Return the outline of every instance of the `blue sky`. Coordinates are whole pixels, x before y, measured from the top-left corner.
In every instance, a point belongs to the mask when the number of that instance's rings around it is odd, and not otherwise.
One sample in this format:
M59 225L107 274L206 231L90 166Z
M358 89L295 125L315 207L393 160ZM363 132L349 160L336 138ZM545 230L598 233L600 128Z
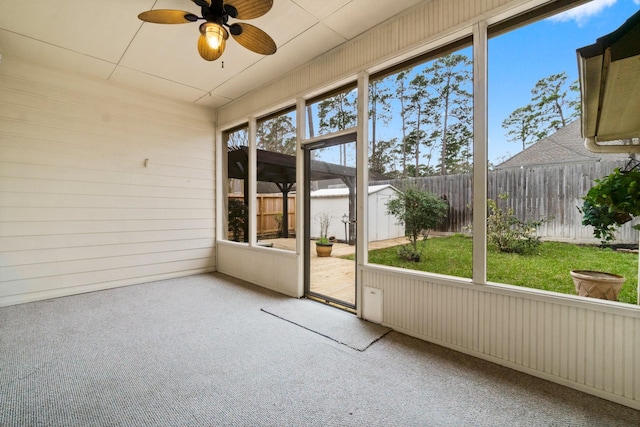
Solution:
M557 16L527 26L489 40L489 160L496 163L515 154L521 150L521 144L506 141L501 123L514 110L529 103L531 96L530 91L538 80L555 73L566 71L570 83L578 78L576 49L594 43L598 38L615 30L627 19L640 9L640 0L595 0Z
M617 29L630 17L640 9L640 0L593 0L593 1L558 15L489 39L488 51L489 79L489 109L488 113L489 161L495 165L520 152L522 147L520 142L508 142L505 136L507 131L500 125L513 111L531 102L531 90L539 80L557 73L565 72L568 77L567 84L574 82L578 77L576 49L595 43L597 39ZM387 140L393 138L401 138L400 132L401 128L399 112L401 104L396 100L391 102L393 113L391 123L378 125L377 140ZM395 94L395 74L384 79ZM428 64L423 64L412 69L409 80ZM459 51L469 58L473 57L471 46ZM430 162L431 166L437 165L438 149ZM401 166L397 164L388 169L397 169ZM316 112L316 128L319 122ZM422 149L423 157L427 149ZM427 160L423 158L423 163L427 164Z

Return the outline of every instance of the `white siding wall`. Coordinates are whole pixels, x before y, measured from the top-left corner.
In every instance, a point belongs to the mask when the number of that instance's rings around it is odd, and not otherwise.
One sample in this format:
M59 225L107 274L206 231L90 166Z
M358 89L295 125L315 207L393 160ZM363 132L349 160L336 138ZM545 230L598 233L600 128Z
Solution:
M633 307L611 302L594 302L578 297L489 285L474 285L452 280L421 277L410 272L366 266L362 273L363 286L381 289L383 293L383 324L404 333L485 359L629 406L640 409L640 311Z
M102 83L95 83L5 60L0 66L0 305L4 305L208 271L214 269L214 112L129 93Z

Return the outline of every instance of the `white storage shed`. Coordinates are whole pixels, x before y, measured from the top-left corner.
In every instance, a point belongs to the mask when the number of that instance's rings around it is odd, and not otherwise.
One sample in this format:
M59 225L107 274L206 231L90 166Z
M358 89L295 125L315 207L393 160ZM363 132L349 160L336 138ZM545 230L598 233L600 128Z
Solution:
M374 241L385 240L404 236L404 226L398 225L395 217L387 213L386 203L401 191L389 184L369 186L368 191L369 195L368 202L368 218L370 226L368 232L368 241ZM318 190L311 192L311 213L312 213L310 234L312 238L317 238L320 234L319 224L313 213L326 212L330 215L331 221L327 236L334 236L339 240L345 240L345 225L342 221L342 217L349 214L349 191L347 187Z

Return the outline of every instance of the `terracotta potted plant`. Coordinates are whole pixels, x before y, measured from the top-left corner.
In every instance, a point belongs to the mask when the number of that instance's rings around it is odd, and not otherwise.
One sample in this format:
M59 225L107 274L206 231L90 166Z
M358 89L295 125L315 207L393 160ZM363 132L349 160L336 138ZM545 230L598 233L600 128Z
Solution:
M320 236L316 243L316 252L318 257L327 257L331 255L333 244L328 237L328 231L331 221L331 216L326 212L320 212L316 215L316 219L320 226Z

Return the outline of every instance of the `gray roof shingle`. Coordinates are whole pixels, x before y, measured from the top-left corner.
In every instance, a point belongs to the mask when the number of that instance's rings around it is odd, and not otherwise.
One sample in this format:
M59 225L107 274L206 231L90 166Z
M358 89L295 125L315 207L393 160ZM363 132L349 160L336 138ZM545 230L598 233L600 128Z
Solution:
M594 153L587 150L584 145L584 141L581 135L580 121L576 120L552 134L532 144L524 150L501 163L495 166L495 169L501 169L546 164L551 164L575 162L584 162L606 160L623 160L629 157L627 154L614 154Z

